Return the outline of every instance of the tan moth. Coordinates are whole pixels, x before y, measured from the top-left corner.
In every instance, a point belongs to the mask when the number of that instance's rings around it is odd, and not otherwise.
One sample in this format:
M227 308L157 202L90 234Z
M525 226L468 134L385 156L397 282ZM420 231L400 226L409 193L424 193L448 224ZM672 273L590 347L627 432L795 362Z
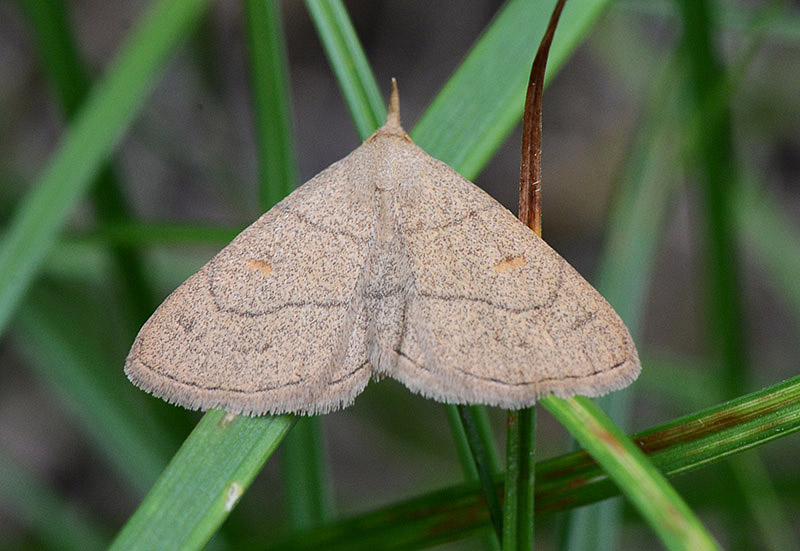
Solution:
M390 376L421 395L449 403L483 404L512 409L528 407L545 394L598 396L627 385L639 375L640 363L628 329L604 298L543 240L485 192L416 146L400 125L398 92L394 86L386 123L352 153L315 176L258 219L168 297L142 327L126 360L125 371L132 382L150 393L190 409L220 408L236 414L325 413L350 405L373 376Z

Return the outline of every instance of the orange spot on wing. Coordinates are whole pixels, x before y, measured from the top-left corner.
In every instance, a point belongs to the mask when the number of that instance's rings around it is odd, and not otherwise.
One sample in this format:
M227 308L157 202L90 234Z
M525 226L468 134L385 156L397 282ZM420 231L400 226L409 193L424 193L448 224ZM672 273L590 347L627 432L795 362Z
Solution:
M507 273L515 269L520 268L526 264L527 262L524 257L520 256L507 258L495 264L494 268L497 273Z
M265 277L270 275L273 270L272 266L265 262L260 260L254 259L249 259L245 265L249 268L258 271Z

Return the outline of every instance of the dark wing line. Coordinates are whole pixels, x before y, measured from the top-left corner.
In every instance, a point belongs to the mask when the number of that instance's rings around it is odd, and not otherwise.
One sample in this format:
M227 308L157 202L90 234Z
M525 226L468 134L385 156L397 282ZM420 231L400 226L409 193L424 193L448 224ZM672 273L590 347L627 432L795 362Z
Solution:
M311 220L306 216L285 205L279 204L272 208L288 213L304 223L322 232L342 236L349 238L358 243L364 244L369 242L369 240L358 236L350 232L345 231L338 228L326 226L317 222Z
M432 293L425 293L417 291L420 297L436 299L446 301L457 301L478 302L486 304L498 309L508 312L517 313L522 313L539 310L550 306L558 299L558 293L554 292L547 302L545 303L524 308L510 308L495 302L489 299L478 297L472 297L461 295L439 295ZM556 290L560 290L561 284L560 282Z
M515 387L533 385L554 381L560 381L566 379L585 379L603 373L607 373L619 368L628 362L628 358L613 365L607 369L599 369L584 375L567 375L560 377L552 377L544 378L534 381L526 381L514 383L510 383L499 379L477 375L464 370L454 365L454 369L470 377L510 387ZM418 368L428 372L433 373L430 369L412 358L400 349L395 349L395 353L404 358Z
M218 312L230 313L249 318L257 318L266 315L275 313L287 308L312 306L324 309L336 307L347 307L350 301L295 301L289 302L258 312L245 312L239 311L233 308L224 308L219 305L213 292L210 280L208 280L208 288L210 293L214 299L213 302Z
M182 381L178 379L174 376L159 369L136 358L135 361L150 371L171 380L180 385L211 391L218 390L242 394L255 394L300 384L306 381L308 377L295 381L269 386L265 386L252 390L246 390L220 385L203 385L198 383ZM364 361L360 366L329 384L337 384L353 376L368 365L369 361Z

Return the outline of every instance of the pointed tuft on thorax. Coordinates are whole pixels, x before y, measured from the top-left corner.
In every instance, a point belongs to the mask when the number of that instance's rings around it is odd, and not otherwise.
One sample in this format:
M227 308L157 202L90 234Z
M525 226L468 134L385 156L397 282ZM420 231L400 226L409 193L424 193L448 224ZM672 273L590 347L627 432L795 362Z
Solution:
M392 86L385 124L374 133L367 141L369 141L377 135L392 135L401 137L410 142L411 139L402 127L400 121L399 96L396 79L392 77Z
M403 130L400 121L399 94L396 80L393 76L391 83L391 92L390 99L387 111L387 118L384 127L388 130Z

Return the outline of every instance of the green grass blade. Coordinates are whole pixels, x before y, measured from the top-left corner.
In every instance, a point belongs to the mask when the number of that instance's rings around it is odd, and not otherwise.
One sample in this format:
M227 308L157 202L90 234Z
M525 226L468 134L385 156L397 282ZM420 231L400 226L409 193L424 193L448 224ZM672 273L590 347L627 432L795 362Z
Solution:
M339 0L306 0L306 5L310 13L331 66L338 79L345 102L349 109L359 135L364 140L382 124L386 115L386 105L343 3Z
M630 436L665 476L673 476L699 468L796 432L800 429L800 376L782 383ZM617 495L619 491L585 452L576 452L540 464L537 469L537 506L544 511L561 510L564 506L575 507L613 495Z
M469 406L472 417L475 423L476 429L483 443L489 468L494 475L500 474L501 470L499 455L495 444L494 437L487 408L482 406Z
M290 526L293 530L301 531L322 525L333 517L333 501L325 463L325 448L321 419L317 417L305 417L299 419L293 430L288 434L282 448L282 463L283 483Z
M494 482L494 474L484 444L469 406L458 404L457 409L475 467L483 492L496 534L500 541L503 536L503 511Z
M461 419L458 407L452 404L445 404L445 409L450 430L453 437L456 454L466 483L480 483L476 463L470 448L465 427ZM494 478L498 471L498 459L496 449L492 442L493 437L486 409L479 406L470 406L471 415L483 446L489 466ZM500 551L500 544L492 523L491 529L485 531L483 538L484 548L490 551ZM484 507L486 507L486 501L484 497Z
M452 404L445 404L446 411L449 427L452 435L456 452L465 481L470 482L479 482L478 474L475 462L472 456L469 443L467 440L466 431L462 423L458 407Z
M800 431L800 376L792 379L630 436L665 476L674 476L716 463L731 456ZM415 548L458 539L475 533L490 522L480 485L472 483L442 490L418 497L270 545L267 549L394 549ZM536 512L540 515L571 509L619 495L619 488L584 450L539 462L536 469ZM502 479L497 479L497 490L501 489Z
M507 412L507 442L503 513L503 532L502 543L504 551L525 550L534 549L534 506L535 484L535 465L536 461L535 450L536 408L532 407L527 409Z
M671 475L682 473L781 438L800 430L800 376L788 380L696 413L679 418L668 423L635 434L631 438L641 446L646 453L654 455L660 469Z
M688 506L657 469L644 455L591 400L581 397L562 399L549 396L539 402L558 419L605 470L658 535L667 548L674 550L698 551L705 549L720 549Z
M64 4L61 0L55 0L48 2L38 2L34 0L18 0L34 30L33 35L37 43L39 53L47 73L52 80L63 110L70 118L75 113L85 98L90 83L88 72L80 61L75 42L70 32L67 15Z
M110 548L114 551L148 549L200 549L205 545L229 513L296 420L291 416L249 418L233 416L219 410L213 410L205 414L142 503L120 532Z
M265 212L293 190L297 183L297 178L292 140L288 71L279 3L269 0L245 0L244 11L250 55L251 81L259 162L259 203L261 210Z
M203 12L208 0L162 0L148 12L113 64L106 77L97 85L84 108L76 118L70 130L12 219L0 249L0 333L4 330L9 319L55 241L59 231L134 116L144 97L154 84L158 73L173 49Z
M62 498L54 494L50 488L28 472L4 453L0 451L0 495L8 506L6 510L31 527L32 531L49 549L69 551L88 551L105 549L108 537L98 522Z
M718 115L705 120L704 137L699 144L698 154L700 177L704 198L708 287L710 315L709 319L713 325L712 333L726 373L724 382L734 396L747 386L746 357L742 310L738 279L738 264L735 254L729 190L735 177L732 129L727 104L720 108L711 102L718 96L717 91L725 81L725 75L713 47L710 6L705 0L680 0L678 5L682 14L684 33L682 45L687 63L690 89L694 92L696 105L710 109Z

